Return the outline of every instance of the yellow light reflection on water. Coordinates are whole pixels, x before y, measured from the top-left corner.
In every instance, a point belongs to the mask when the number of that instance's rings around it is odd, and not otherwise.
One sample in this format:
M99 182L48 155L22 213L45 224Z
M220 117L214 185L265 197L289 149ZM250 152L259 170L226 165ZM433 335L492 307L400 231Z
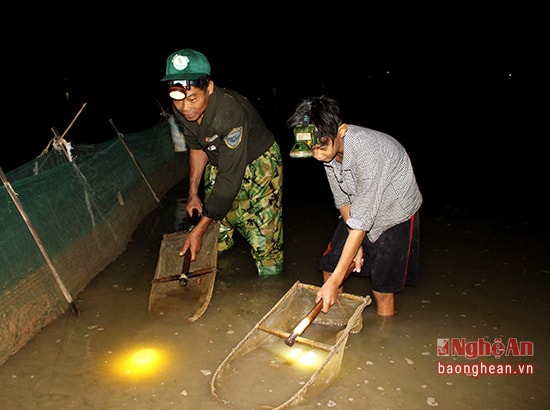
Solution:
M312 350L308 352L307 352L300 357L299 359L299 363L305 366L311 366L318 367L321 363L321 357L313 351Z
M326 352L316 349L310 349L295 345L292 348L286 347L282 349L279 349L278 353L285 361L294 365L311 368L318 368L322 364L326 357Z
M125 378L137 379L141 379L153 376L154 375L164 368L166 361L166 353L162 350L158 348L146 347L138 347L123 352L114 360L113 369L115 375Z

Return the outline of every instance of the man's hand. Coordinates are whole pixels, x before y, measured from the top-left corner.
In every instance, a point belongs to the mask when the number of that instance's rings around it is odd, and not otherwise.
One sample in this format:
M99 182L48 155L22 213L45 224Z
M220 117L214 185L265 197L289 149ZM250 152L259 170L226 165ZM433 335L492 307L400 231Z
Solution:
M188 249L190 251L191 261L195 261L198 254L202 246L202 233L195 227L192 231L188 233L182 248L179 254L180 256L184 256Z
M186 204L186 211L189 217L201 216L203 211L203 206L202 202L199 197L200 196L190 196Z
M321 288L317 293L316 298L316 303L322 299L323 301L323 306L321 310L324 313L328 313L329 307L336 303L338 297L339 291L339 284L334 280L332 280L333 276L331 275L326 281Z
M202 247L202 237L206 231L212 219L207 217L203 215L193 229L188 233L182 248L179 254L182 257L189 248L191 255L191 261L195 260Z
M360 246L359 249L356 255L353 260L353 261L355 265L353 269L353 272L361 272L362 267L364 263L363 250L362 246L361 248Z

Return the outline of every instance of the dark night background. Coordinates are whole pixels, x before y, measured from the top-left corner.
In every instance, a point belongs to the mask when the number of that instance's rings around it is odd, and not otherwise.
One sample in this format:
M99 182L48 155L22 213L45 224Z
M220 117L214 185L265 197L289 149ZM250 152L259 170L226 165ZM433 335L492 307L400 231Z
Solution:
M244 11L199 8L177 3L152 12L138 9L115 11L83 5L80 11L45 9L17 15L17 33L4 33L4 117L6 129L0 154L0 165L6 172L39 155L53 136L51 126L63 133L84 102L88 104L65 138L76 145L106 141L117 136L108 121L111 117L123 135L146 128L161 120L159 102L166 108L170 105L161 80L167 55L180 48L194 48L208 55L215 84L238 90L254 102L278 138L290 166L285 178L293 179L293 162L287 158L293 136L283 125L298 98L328 92L341 102L346 122L385 131L400 140L410 153L427 206L431 204L459 204L494 211L513 211L526 215L547 214L539 197L547 186L546 129L541 127L543 114L547 114L543 81L547 75L542 65L548 50L542 13L527 6L498 9L462 8L444 10L394 7L378 10L341 5L323 9L252 9ZM321 167L305 159L315 179ZM26 38L11 43L11 37Z

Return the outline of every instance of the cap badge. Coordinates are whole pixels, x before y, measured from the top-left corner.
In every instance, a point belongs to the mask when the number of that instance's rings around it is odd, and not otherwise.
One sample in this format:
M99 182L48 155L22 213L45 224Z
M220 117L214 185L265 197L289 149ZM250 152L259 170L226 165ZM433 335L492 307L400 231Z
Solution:
M189 57L184 55L176 54L172 59L172 65L178 70L184 70L188 65L189 61Z

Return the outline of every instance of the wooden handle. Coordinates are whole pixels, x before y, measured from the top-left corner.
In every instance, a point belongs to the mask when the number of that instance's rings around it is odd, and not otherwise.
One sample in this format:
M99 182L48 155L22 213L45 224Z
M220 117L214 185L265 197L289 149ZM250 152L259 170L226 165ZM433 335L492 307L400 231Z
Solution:
M323 305L323 301L321 298L317 303L303 319L299 323L294 329L292 333L284 342L289 346L293 346L297 337L301 335L305 330L314 320L317 316L321 310Z
M323 300L321 299L311 310L306 317L310 320L310 323L315 319L320 312L323 306Z

